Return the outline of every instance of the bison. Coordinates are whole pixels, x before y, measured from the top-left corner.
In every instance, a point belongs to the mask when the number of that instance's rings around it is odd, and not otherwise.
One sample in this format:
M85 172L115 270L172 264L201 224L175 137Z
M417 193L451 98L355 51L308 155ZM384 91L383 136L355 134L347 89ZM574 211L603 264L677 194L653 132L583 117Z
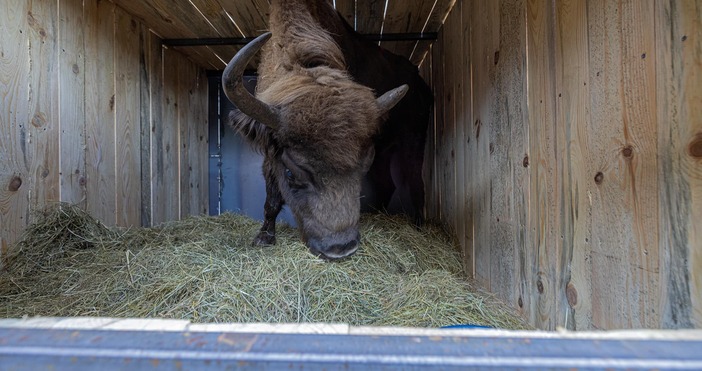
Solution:
M327 1L297 0L275 0L271 2L270 32L260 36L240 50L227 66L222 77L224 93L237 108L231 115L231 125L262 152L266 195L263 226L254 240L255 245L275 244L275 221L283 205L287 204L295 217L303 239L312 253L330 260L344 258L356 252L360 239L358 225L361 208L362 190L367 199L366 208L388 209L393 200L408 204L409 214L419 221L424 197L421 175L424 141L431 103L431 93L409 61L386 52L353 31ZM243 87L242 74L247 64L259 50L261 54L255 98ZM396 184L399 180L408 185L394 196ZM393 110L407 93L405 101ZM376 99L375 92L385 93Z

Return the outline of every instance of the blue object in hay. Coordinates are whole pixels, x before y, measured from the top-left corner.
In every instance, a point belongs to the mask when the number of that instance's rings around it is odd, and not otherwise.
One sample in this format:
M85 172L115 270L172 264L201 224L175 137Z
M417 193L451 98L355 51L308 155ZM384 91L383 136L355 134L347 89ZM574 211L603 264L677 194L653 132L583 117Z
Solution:
M443 329L493 329L493 327L489 326L476 325L468 324L459 324L455 325L450 325L440 327Z

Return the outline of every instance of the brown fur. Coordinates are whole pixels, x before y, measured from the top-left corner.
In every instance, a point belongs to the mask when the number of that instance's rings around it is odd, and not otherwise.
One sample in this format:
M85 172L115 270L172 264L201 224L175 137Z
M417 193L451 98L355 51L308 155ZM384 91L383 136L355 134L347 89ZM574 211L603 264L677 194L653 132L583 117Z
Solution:
M264 153L264 173L267 185L266 221L255 242L261 244L274 243L275 219L282 203L287 203L295 216L304 239L313 251L333 259L345 256L353 252L358 241L358 223L360 207L361 180L373 157L372 137L377 132L380 113L372 90L353 81L346 71L346 64L340 48L314 18L322 3L306 0L273 0L271 6L270 21L272 36L262 51L256 95L258 99L279 109L281 119L280 128L273 130L241 114L232 115L234 128L242 133Z

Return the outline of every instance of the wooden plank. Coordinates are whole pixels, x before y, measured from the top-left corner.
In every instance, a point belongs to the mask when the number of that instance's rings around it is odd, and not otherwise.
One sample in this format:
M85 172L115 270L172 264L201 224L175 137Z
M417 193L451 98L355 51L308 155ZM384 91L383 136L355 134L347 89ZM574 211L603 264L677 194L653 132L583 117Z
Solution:
M15 242L27 222L26 218L29 210L27 192L29 188L21 185L28 181L27 166L26 128L23 123L29 122L26 106L29 95L29 54L27 48L29 35L26 31L26 16L28 9L26 1L12 1L0 15L0 30L3 36L0 40L1 62L0 67L0 131L0 190L0 257L5 258L11 245ZM5 266L2 261L0 266Z
M383 24L383 33L417 33L422 32L424 26L434 6L434 2L430 1L416 0L388 0L387 5L387 12ZM406 42L382 42L380 45L390 51L399 55L409 58L418 41Z
M463 135L463 157L458 157L463 169L463 185L459 188L459 192L463 192L462 204L463 212L460 222L464 225L459 227L458 239L461 247L464 269L468 278L473 279L475 274L473 220L473 208L472 203L473 181L471 170L474 165L474 156L476 148L474 140L471 136L474 119L473 115L472 68L473 61L471 28L472 26L471 5L467 3L460 3L458 8L453 10L461 12L461 27L460 31L463 42L463 48L461 58L463 73L462 77L463 83L463 105L461 110L463 117L460 124Z
M88 92L85 97L86 131L86 195L87 211L94 217L108 225L116 225L116 195L115 185L117 174L115 166L115 20L115 5L108 1L85 2L85 12L86 22L85 26L86 64L85 85Z
M442 172L441 176L442 190L442 222L452 234L456 234L456 196L457 198L455 141L456 133L456 102L461 98L457 95L456 82L460 80L460 72L457 67L460 62L462 41L455 30L460 27L460 11L449 15L443 29L443 43L444 49L442 57L444 61L443 92L439 97L444 103L443 115L444 119L444 129L442 138L441 151Z
M591 67L595 72L595 80L591 82L591 124L589 134L593 139L588 147L592 156L589 161L597 166L598 185L592 195L592 265L598 269L591 274L592 290L592 326L604 329L659 326L656 299L659 291L658 236L657 131L655 112L655 70L653 12L653 2L618 3L603 1L588 3Z
M220 3L219 0L190 0L192 4L202 15L220 37L243 37L243 34L229 16Z
M137 18L141 19L160 36L164 38L214 37L218 36L217 31L208 20L204 18L196 8L188 1L148 0L114 0L116 4Z
M354 27L356 19L356 0L335 0L336 8L337 12L339 12L345 19L348 24Z
M141 193L140 136L140 105L139 38L140 29L136 20L118 7L115 12L116 20L115 61L115 116L116 170L117 174L115 187L116 193L116 224L123 226L136 226L141 225Z
M190 104L190 100L194 92L197 88L196 71L194 66L180 55L176 64L178 70L179 80L178 88L176 92L178 105L177 111L179 126L179 145L178 149L179 155L179 175L178 180L180 183L180 220L192 214L191 205L190 203L192 190L192 180L193 167L191 155L193 145L192 128L196 123L192 121L194 108Z
M151 89L150 62L153 38L151 37L151 33L145 25L140 24L139 39L139 117L140 139L140 168L141 177L140 182L141 194L140 205L141 203L140 218L141 226L147 227L152 225L152 213L151 209L152 195L152 184L151 133Z
M456 0L436 0L433 9L426 22L426 25L424 29L425 32L437 32L442 26L447 16L456 3Z
M661 328L702 328L702 229L699 222L702 218L702 110L699 103L702 99L702 73L699 67L702 63L702 23L702 10L697 1L657 1L655 12L657 78L656 83L658 106L658 154L660 198L659 241L661 284Z
M494 61L492 57L499 46L499 2L475 2L471 13L473 32L471 36L471 45L473 57L473 125L470 136L475 148L471 158L473 165L470 172L473 183L471 204L473 213L475 279L482 285L490 291L492 262L491 259L491 224L492 220L490 207L491 199L491 181L490 154L493 131L497 129L496 117L490 105L496 98L491 79L494 69Z
M158 75L152 74L152 78L158 78L152 84L152 100L157 111L151 114L155 116L152 120L152 160L156 166L152 178L152 192L153 196L152 213L152 222L156 224L166 221L179 219L180 201L180 184L178 176L179 147L178 138L179 134L178 107L178 94L179 80L177 64L181 57L179 53L168 49L163 49L163 53L156 56L152 62L152 68Z
M269 5L266 0L244 0L236 2L221 0L220 4L231 16L234 21L245 37L253 37L259 35L268 29L268 21Z
M440 176L444 170L441 161L441 150L443 141L444 123L444 102L442 98L444 89L443 32L440 32L438 39L432 48L432 59L433 71L432 78L435 98L434 111L434 142L433 147L434 151L432 155L433 159L433 199L432 206L433 210L432 217L437 221L442 221L442 193Z
M556 211L556 192L555 185L557 173L555 167L555 99L553 27L554 20L550 1L540 0L529 0L527 4L527 52L529 140L529 177L528 224L531 234L528 239L529 250L524 258L527 272L527 282L520 285L521 294L530 323L541 329L555 329L558 323L555 314L555 293L558 275L556 270L559 264L555 241L559 238Z
M86 201L85 154L84 149L86 144L85 137L85 73L83 0L62 0L58 13L59 19L59 62L58 67L60 111L60 200L85 207Z
M356 2L356 31L363 34L380 34L383 24L386 0L369 0L362 2Z
M29 110L30 125L26 125L27 131L27 156L29 158L26 189L30 191L28 195L30 211L40 209L47 203L59 200L59 130L58 81L55 75L58 59L58 46L57 42L58 26L56 2L30 1L26 19L28 27L29 65L29 77L28 81L30 92L27 106ZM20 214L19 219L24 219Z
M592 175L595 171L588 152L590 137L587 129L591 126L589 114L590 110L589 80L595 76L589 72L587 4L579 1L561 1L556 4L555 43L556 91L556 119L558 185L559 193L560 237L557 241L557 248L560 254L557 288L555 294L556 314L559 325L572 330L590 328L590 319L592 315L590 275L592 271L591 258L591 211L587 195L596 190Z
M192 89L189 93L189 100L188 104L191 114L188 121L189 139L188 167L190 195L189 202L189 211L190 215L207 215L209 210L208 179L209 170L208 151L208 117L207 113L208 103L208 80L205 71L200 68L195 67L192 75L194 81Z

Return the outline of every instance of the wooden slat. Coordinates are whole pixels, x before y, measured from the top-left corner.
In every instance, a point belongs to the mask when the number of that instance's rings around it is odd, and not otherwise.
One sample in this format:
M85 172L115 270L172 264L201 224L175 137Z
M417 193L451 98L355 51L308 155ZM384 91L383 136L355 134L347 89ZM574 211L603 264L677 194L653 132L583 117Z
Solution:
M204 70L193 66L191 89L189 91L188 104L190 111L188 126L189 150L187 155L188 161L182 166L183 172L188 174L188 184L190 196L188 200L188 215L207 215L209 206L208 189L208 171L203 171L209 167L208 156L208 121L207 108L208 80Z
M85 97L86 101L86 183L87 210L92 216L109 225L114 225L116 221L115 186L117 172L115 166L115 62L115 7L113 3L104 0L85 2L86 22L85 26L86 64L85 81L87 93Z
M367 0L369 1L356 2L356 31L363 34L380 34L383 22L385 7L385 0Z
M473 213L472 198L473 186L472 169L474 162L474 156L476 148L474 140L471 136L474 119L472 101L472 67L473 62L471 28L472 26L471 5L467 3L461 3L453 11L461 12L461 27L458 31L463 41L462 54L460 58L462 66L462 88L463 104L461 109L462 117L460 124L463 137L462 147L462 157L457 157L462 164L463 183L459 185L457 192L462 192L462 218L458 221L463 225L457 228L460 232L457 236L462 252L464 270L468 278L474 278L475 266L474 252Z
M19 233L26 223L26 218L29 208L27 195L28 187L21 187L27 181L26 146L26 129L23 123L29 122L27 110L22 108L26 103L29 93L28 79L29 75L29 55L27 51L26 15L28 10L26 1L12 1L0 15L0 30L3 36L0 40L0 48L2 55L0 66L0 100L1 104L0 117L0 183L0 257L6 257L11 244L19 237Z
M231 19L218 0L191 0L192 4L197 8L211 25L220 37L242 37L244 36Z
M471 153L473 165L468 173L473 183L471 198L474 246L475 278L482 285L490 290L491 284L490 279L492 266L491 255L491 225L493 221L490 206L491 199L490 192L491 183L490 154L491 140L494 130L498 130L495 113L491 107L492 102L496 101L496 93L491 85L491 77L494 72L494 60L488 56L493 55L498 48L499 34L499 2L474 2L471 13L473 30L471 41L471 46L473 58L473 121L470 134L471 144L475 146Z
M193 170L190 161L192 142L190 127L195 124L191 121L193 113L193 108L190 104L190 98L196 88L197 81L194 78L195 70L193 66L185 61L185 59L179 56L172 61L177 69L178 76L177 101L177 111L179 126L179 137L178 155L180 191L180 207L179 211L180 219L184 218L191 214L190 205L190 201L192 189L191 185L191 173Z
M136 226L141 225L141 173L140 158L141 126L139 105L140 101L140 74L139 70L140 28L136 20L127 13L117 7L116 12L116 26L115 55L119 57L115 58L115 116L116 170L117 174L115 187L116 193L116 224L123 226Z
M702 56L699 52L702 48L702 9L697 1L655 1L656 49L656 84L658 107L657 117L658 127L658 183L660 188L659 251L660 256L661 304L657 307L662 310L660 328L675 328L702 327L702 204L702 83Z
M259 35L268 29L268 19L269 5L266 0L245 0L234 2L232 1L220 0L220 4L232 17L234 21L245 37L253 37Z
M590 216L592 212L587 195L597 191L593 178L597 171L592 161L593 156L589 151L592 132L588 132L587 128L593 127L590 117L590 80L599 78L594 70L590 72L588 36L587 3L579 1L561 1L556 3L556 31L557 36L555 45L556 75L557 146L559 163L559 211L562 225L559 238L560 270L556 294L556 314L559 319L559 325L572 330L590 328L590 320L592 316L591 286L592 258L591 254L592 226Z
M383 23L383 33L421 33L434 4L432 1L415 0L388 0L387 13ZM381 46L394 53L409 58L418 41L412 41L410 42L382 42Z
M150 30L144 25L140 23L139 42L139 117L140 139L140 153L141 177L140 182L141 194L140 204L141 202L140 219L141 226L147 227L152 225L152 169L151 146L152 133L151 128L151 111L152 107L151 94L151 77L150 64L151 52L153 48L151 44L154 40L151 36Z
M86 199L85 190L85 154L82 150L85 146L85 75L83 0L62 0L58 13L59 19L59 29L58 38L60 47L58 68L60 111L60 200L71 203L84 207Z
M589 146L592 157L588 160L596 166L603 179L592 194L592 239L592 264L602 273L592 273L592 323L596 328L632 327L655 327L658 323L654 312L658 310L655 298L660 289L657 277L658 268L658 194L657 183L652 181L657 175L657 124L653 108L655 104L655 72L653 14L653 2L616 3L605 1L594 1L587 4L590 24L591 68L600 73L590 85L593 91L591 109L592 124L589 135L594 139Z
M35 1L30 3L26 19L27 23L29 54L29 88L31 92L27 104L29 111L30 125L26 125L29 140L27 142L28 174L25 191L31 190L29 197L30 212L39 209L49 202L56 202L59 198L59 117L58 82L56 77L58 49L57 39L58 23L56 2ZM24 220L24 216L19 214L19 221ZM10 36L6 40L13 40Z
M355 25L356 11L356 0L336 0L336 10L345 18L346 22L353 27Z
M433 136L434 140L432 158L433 156L433 180L432 178L433 199L431 202L430 216L437 221L442 221L442 201L443 193L441 187L442 185L440 177L443 172L443 165L441 161L441 149L443 144L444 120L444 102L442 98L444 89L444 70L443 47L443 38L444 33L440 31L437 42L432 48L432 79L435 99L434 106L434 131Z
M531 228L531 234L528 239L528 250L525 257L528 272L523 297L526 312L529 316L529 321L538 328L547 329L555 329L557 322L555 315L555 282L557 281L558 253L555 242L559 237L556 222L556 198L555 180L556 174L555 143L555 92L553 50L553 20L550 1L530 0L527 4L527 72L529 79L527 102L529 109L529 165L530 169L528 223Z
M152 119L152 160L155 166L155 172L152 177L153 200L152 209L153 224L157 224L165 221L178 219L180 206L179 202L180 182L178 176L178 144L179 123L177 113L178 106L177 93L179 84L177 62L176 58L180 57L179 53L165 48L162 53L152 61L152 68L158 74L152 74L152 78L159 80L152 83L153 102L160 102L158 110L155 114L160 116L160 120Z

